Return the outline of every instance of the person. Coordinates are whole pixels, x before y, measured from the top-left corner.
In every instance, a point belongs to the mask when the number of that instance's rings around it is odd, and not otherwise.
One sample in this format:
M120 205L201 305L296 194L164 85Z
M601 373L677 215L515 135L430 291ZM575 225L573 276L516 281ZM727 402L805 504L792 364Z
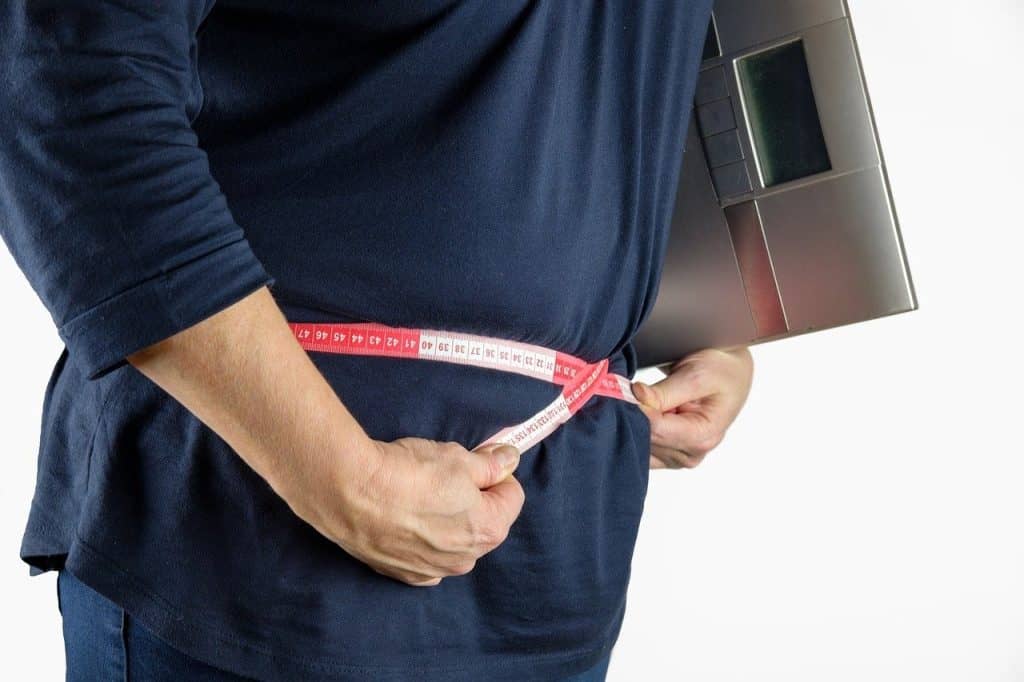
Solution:
M753 372L748 349L706 350L680 359L662 382L633 388L641 404L597 395L557 430L529 449L472 446L548 404L558 389L528 376L450 363L308 351L298 343L290 324L372 322L403 328L455 331L544 346L632 378L638 365L631 338L653 307L711 0L633 2L433 0L327 3L272 0L9 0L0 9L0 51L5 87L0 92L0 223L5 244L51 316L64 345L45 389L36 487L20 552L32 575L56 570L69 679L602 680L623 619L631 559L651 467L692 467L717 444L744 402Z

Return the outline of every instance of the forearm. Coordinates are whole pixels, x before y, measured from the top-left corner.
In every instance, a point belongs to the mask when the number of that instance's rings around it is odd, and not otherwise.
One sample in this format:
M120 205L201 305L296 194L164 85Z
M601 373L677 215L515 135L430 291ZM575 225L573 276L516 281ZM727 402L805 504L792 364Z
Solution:
M127 357L128 362L181 403L222 438L287 501L293 498L292 491L308 482L308 477L342 472L346 461L357 467L371 452L374 444L294 338L285 318L265 286L237 303L191 327Z

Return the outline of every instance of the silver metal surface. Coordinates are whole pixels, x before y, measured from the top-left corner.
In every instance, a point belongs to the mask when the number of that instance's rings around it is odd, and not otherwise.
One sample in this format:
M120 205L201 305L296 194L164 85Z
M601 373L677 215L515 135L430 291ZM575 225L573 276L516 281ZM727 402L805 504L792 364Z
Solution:
M825 23L848 16L844 0L715 0L714 12L722 54L728 55Z
M667 365L700 348L745 345L917 309L916 300L847 7L843 0L716 0L714 16L723 55L704 62L694 117L689 129L666 256L655 305L634 339L641 368ZM831 170L765 188L736 69L736 60L797 40L801 40Z
M880 167L870 169L763 198L757 201L791 332L801 332L861 321L915 308L914 297L887 202Z
M718 345L726 339L751 339L756 334L724 213L716 198L695 122L691 121L682 164L672 225L656 303L652 312L634 339L642 366L679 360L683 351Z

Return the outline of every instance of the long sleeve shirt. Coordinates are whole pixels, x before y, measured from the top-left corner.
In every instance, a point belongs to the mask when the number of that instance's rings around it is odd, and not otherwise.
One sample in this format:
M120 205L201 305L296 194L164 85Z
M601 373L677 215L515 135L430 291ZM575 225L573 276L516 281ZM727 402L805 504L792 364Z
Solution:
M657 293L710 0L512 0L305 0L4 0L0 5L0 234L66 344L45 387L36 488L20 553L33 574L63 568L104 594L180 650L228 670L261 679L488 680L558 679L591 667L615 643L622 621L632 553L648 484L649 422L637 405L600 396L522 457L517 473L527 500L507 539L469 572L423 590L378 574L304 523L216 433L124 360L125 356L199 322L266 284L290 322L357 322L468 332L537 344L594 362L610 357L610 370L631 377L637 366L631 339L650 311ZM313 361L372 439L416 436L471 446L551 402L559 387L528 377L449 363L311 353Z

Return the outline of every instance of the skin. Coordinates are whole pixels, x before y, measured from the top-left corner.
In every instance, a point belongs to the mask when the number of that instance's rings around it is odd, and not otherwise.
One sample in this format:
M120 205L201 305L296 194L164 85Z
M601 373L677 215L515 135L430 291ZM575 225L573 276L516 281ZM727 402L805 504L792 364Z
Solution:
M502 544L525 502L523 489L513 474L520 456L515 447L505 446L469 451L457 443L410 437L387 442L372 439L359 425L296 339L268 289L264 286L231 306L176 334L128 356L127 361L218 434L306 523L377 572L412 586L436 586L443 578L470 572L479 558ZM649 415L652 420L652 465L691 466L715 445L742 403L749 385L749 356L703 351L681 361L667 379L651 387Z
M632 382L634 394L641 402L641 408L651 421L651 452L650 465L652 469L694 468L720 443L746 401L752 383L753 359L747 346L729 349L706 349L690 354L672 365L666 378L651 385L641 382Z
M525 500L522 488L512 474L518 463L518 451L512 446L470 452L457 443L405 437L389 442L372 440L351 415L296 339L266 286L191 327L127 357L128 362L181 403L216 433L287 502L292 510L315 529L379 573L414 586L437 585L443 577L468 573L479 558L504 541Z

